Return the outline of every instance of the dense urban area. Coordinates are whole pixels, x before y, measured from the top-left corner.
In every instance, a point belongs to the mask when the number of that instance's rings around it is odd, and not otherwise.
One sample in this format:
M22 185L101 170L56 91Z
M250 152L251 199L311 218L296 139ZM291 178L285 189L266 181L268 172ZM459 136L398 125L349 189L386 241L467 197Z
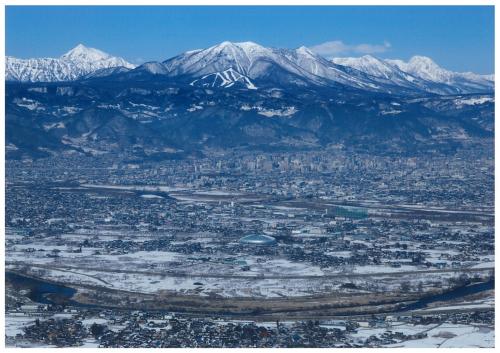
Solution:
M424 158L353 153L333 147L319 151L273 152L212 150L205 157L155 161L140 160L125 154L106 154L89 157L75 153L62 153L49 158L6 160L6 338L8 346L164 347L494 347L494 158L482 148L459 151L452 157L429 153Z

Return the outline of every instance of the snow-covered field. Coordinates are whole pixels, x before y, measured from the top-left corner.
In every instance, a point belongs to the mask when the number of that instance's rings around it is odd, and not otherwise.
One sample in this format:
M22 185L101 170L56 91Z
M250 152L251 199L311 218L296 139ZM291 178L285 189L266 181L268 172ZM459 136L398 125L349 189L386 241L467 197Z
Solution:
M6 314L5 319L5 336L16 336L16 334L23 334L23 327L32 325L35 321L37 317L29 316L19 313L18 315L17 313L13 314Z
M416 329L422 329L417 332L426 332L428 337L421 339L408 341L388 346L389 347L422 348L422 347L447 348L479 348L494 347L495 343L494 332L494 328L485 326L444 323L431 328L427 327L410 327L402 326L392 331L399 331L404 332L407 330L412 333L416 333Z
M75 252L75 248L67 245L56 245L49 239L40 239L32 243L9 246L6 258L8 270L16 268L21 264L31 264L31 274L46 279L64 283L102 286L115 289L128 290L144 293L155 293L159 291L175 291L181 293L205 295L271 297L284 297L308 295L343 290L341 286L346 283L355 284L358 291L399 290L402 282L409 282L414 289L420 282L424 286L431 286L433 282L445 283L455 273L417 274L400 275L396 278L391 275L409 271L424 271L425 269L403 263L395 267L388 263L375 266L346 266L324 269L306 262L292 261L283 257L255 255L248 251L229 258L223 253L212 254L208 258L168 251L139 251L122 254L103 253L101 248L83 247L80 252ZM144 236L140 232L128 235L112 230L104 230L100 233L108 240L121 239L137 239ZM77 242L89 236L82 233L71 233L65 236L65 242ZM190 239L186 243L195 241L209 247L215 239L208 235L199 239ZM493 262L486 261L476 265L478 269L493 267ZM349 251L331 253L332 256L347 257L351 255ZM333 279L321 277L325 275L343 276ZM369 277L349 277L350 274L366 275ZM58 251L58 257L49 257L54 251ZM438 257L441 251L437 251L429 255ZM369 278L380 273L388 275ZM171 244L183 244L182 239ZM228 277L217 277L212 275L223 275Z

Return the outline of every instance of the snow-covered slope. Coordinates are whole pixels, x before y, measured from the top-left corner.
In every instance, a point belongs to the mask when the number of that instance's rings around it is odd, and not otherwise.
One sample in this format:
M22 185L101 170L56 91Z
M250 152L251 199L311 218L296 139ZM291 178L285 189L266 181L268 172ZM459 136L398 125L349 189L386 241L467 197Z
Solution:
M389 88L384 88L382 82L374 77L370 77L358 70L348 70L344 67L328 61L328 60L312 52L306 47L303 46L293 50L282 49L278 51L289 60L306 71L310 74L314 75L333 82L342 84L347 86L375 91L385 91Z
M396 85L410 89L411 89L440 94L452 94L457 92L455 88L444 83L439 83L422 78L402 70L397 66L387 61L368 55L364 55L366 56L358 57L332 58L332 62L337 64L353 68L360 71L364 72L369 75L391 82Z
M238 84L242 85L248 89L257 89L257 88L248 77L245 76L236 71L232 67L224 71L205 75L200 78L201 79L196 79L189 84L193 86L198 85L205 87L223 87L228 88Z
M224 42L206 49L190 51L167 60L163 62L169 76L174 77L182 76L191 78L190 83L200 84L201 80L204 86L232 87L236 83L245 81L247 88L259 87L260 85L303 86L313 85L318 86L331 86L340 85L378 92L391 92L397 87L390 80L372 76L357 70L333 63L303 47L296 49L287 49L267 48L252 42L233 43L229 42Z
M488 92L493 91L493 78L469 73L458 74L442 69L427 58L415 57L408 63L391 60L382 60L368 55L358 58L337 58L330 61L306 48L288 49L268 48L252 42L233 43L227 41L205 49L199 49L186 52L162 62L169 77L186 77L190 84L214 87L241 87L241 83L248 88L277 85L284 86L338 86L394 94L418 94L427 93L446 94Z
M131 69L123 66L119 66L117 67L111 67L107 68L99 69L81 77L81 78L86 79L103 77L120 74L125 73L130 71Z
M231 69L233 73L238 73L237 77L244 76L250 80L271 79L270 74L273 70L275 75L282 75L284 71L289 75L293 75L298 80L309 80L318 83L322 80L318 76L312 75L302 68L289 60L275 49L264 47L252 42L232 43L226 41L214 46L201 50L190 51L167 60L163 63L169 72L169 76L189 76L195 78L199 78L209 75L214 75L225 76L224 72ZM222 86L227 86L228 82L221 80Z
M424 93L446 94L479 93L491 93L494 89L494 76L469 73L457 73L441 68L429 58L417 55L407 62L400 60L382 60L368 55L357 58L336 58L328 60L305 47L290 49L268 48L252 42L233 43L226 41L208 48L189 51L162 62L148 62L136 67L121 58L112 56L97 49L86 47L80 44L59 58L21 59L6 57L6 81L39 82L70 81L82 78L87 79L100 78L126 80L142 79L149 80L161 79L161 76L179 83L198 87L223 88L263 89L270 88L291 89L295 87L308 87L315 89L319 87L334 88L347 92L353 90L402 95L420 95Z
M132 70L135 66L119 57L114 57L97 49L85 47L84 45L80 44L59 58L20 59L12 57L6 57L6 81L40 82L71 81L79 78L99 70L118 67L123 67Z
M147 62L143 64L136 68L136 71L140 71L155 75L166 75L169 73L168 71L162 63L154 62Z
M469 72L463 73L450 71L440 67L430 58L423 56L414 56L407 62L400 60L384 60L388 63L395 66L401 70L414 76L432 82L453 86L460 93L474 93L486 91L490 92L494 90L494 79L493 75L480 75Z
M403 82L414 81L415 77L404 73L402 70L384 61L369 55L364 55L366 56L358 57L332 58L332 62L337 64L354 68L373 76L391 80L395 80Z
M401 60L383 60L367 55L360 57L335 58L331 60L335 63L350 67L364 72L370 75L387 79L396 84L405 87L414 88L429 92L440 94L491 92L494 88L494 75L479 75L472 73L458 73L447 70L440 67L428 57L418 56L414 56L408 63Z

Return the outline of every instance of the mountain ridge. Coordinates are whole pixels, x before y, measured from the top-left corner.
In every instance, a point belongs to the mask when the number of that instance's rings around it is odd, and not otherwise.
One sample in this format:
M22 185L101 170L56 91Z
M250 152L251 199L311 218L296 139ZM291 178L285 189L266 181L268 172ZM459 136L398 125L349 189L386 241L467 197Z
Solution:
M129 154L140 160L168 158L180 158L207 153L214 149L286 150L342 148L367 153L403 154L418 155L424 153L453 153L459 148L491 147L494 135L494 92L478 93L456 93L479 87L461 82L462 88L422 79L380 59L366 57L359 69L351 67L357 62L342 62L347 66L328 61L304 47L293 49L266 48L252 42L233 43L224 42L219 45L187 52L162 62L149 62L134 68L115 67L101 68L72 81L57 82L6 82L6 141L8 158L37 158L57 154L84 153L90 155L109 153ZM61 60L67 62L96 60L100 62L108 60L106 54L100 51L87 51L80 47L70 52L71 60ZM174 155L167 151L183 151Z
M124 67L128 69L132 69L136 66L119 57L115 57L100 50L87 47L82 44L78 45L58 58L40 58L22 59L6 56L6 81L35 82L47 82L74 81L94 72L103 69L107 69L115 67Z
M201 87L238 88L255 89L259 87L275 87L279 88L298 87L337 87L381 93L406 95L487 93L494 92L494 75L480 75L472 73L457 73L439 67L432 59L422 56L414 56L407 62L397 59L379 59L369 55L356 58L335 58L329 60L315 53L305 46L294 49L272 48L262 46L254 42L234 42L225 41L204 49L190 50L160 62L154 61L135 66L118 57L114 57L100 50L86 47L80 44L58 58L22 59L7 57L6 64L6 81L37 82L52 82L109 77L122 80L136 79L148 74L171 79L191 85L195 84ZM125 69L111 70L117 67Z
M471 73L462 73L450 71L443 68L438 65L430 58L423 56L414 56L407 62L397 59L382 59L376 58L370 55L358 57L333 58L332 61L336 63L357 69L375 76L387 75L408 81L420 87L426 87L429 92L443 94L475 93L493 91L494 88L493 75L482 75ZM433 84L440 85L434 88Z

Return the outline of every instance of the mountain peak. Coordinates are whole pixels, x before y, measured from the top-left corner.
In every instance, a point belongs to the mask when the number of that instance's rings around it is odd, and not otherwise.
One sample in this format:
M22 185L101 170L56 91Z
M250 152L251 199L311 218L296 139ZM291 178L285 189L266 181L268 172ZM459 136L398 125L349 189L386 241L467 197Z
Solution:
M179 74L197 74L202 75L212 74L218 72L223 72L231 67L240 74L247 76L254 63L263 57L269 57L273 55L272 50L250 41L244 42L236 42L225 41L205 49L186 52L163 62L164 66L172 75Z
M366 61L371 62L378 62L382 61L378 58L368 54L364 55L361 58Z
M414 55L409 61L409 62L413 62L418 63L418 62L432 64L436 64L431 58L426 56L420 55Z
M221 50L221 51L226 49L237 50L239 49L244 51L245 52L253 51L260 50L258 51L265 49L264 47L254 42L250 41L240 42L236 42L224 41L208 49L217 49Z
M331 62L338 64L346 66L352 67L361 71L367 72L374 75L374 72L368 72L371 70L383 71L387 71L390 69L384 61L373 56L369 55L365 55L360 57L346 57L332 58Z
M239 44L229 41L224 41L211 47L213 49L218 49L222 50L231 48L232 49L239 47L237 44Z
M224 41L220 43L215 46L260 46L260 45L254 42L250 41L238 42Z
M154 61L150 61L152 62L147 62L138 67L139 70L145 71L155 75L164 75L168 74L168 70L166 68L162 63Z
M402 71L409 73L423 79L434 82L451 83L453 80L454 73L450 71L443 69L430 58L425 56L417 55L411 58L407 63L401 60L387 60L387 62L398 67Z
M62 54L61 59L72 60L95 61L105 60L110 58L111 56L103 51L93 48L87 47L81 43L63 55Z
M218 44L214 46L217 47L221 47L219 48L230 47L234 46L236 45L232 42L228 41L224 41Z
M434 62L431 58L424 56L416 55L411 58L408 63L410 66L423 68L430 69L440 69L439 65Z
M309 48L305 46L302 46L296 49L297 54L298 53L304 55L313 56L311 57L316 57L316 54L312 52Z
M83 44L79 44L59 58L43 58L21 59L10 57L6 57L6 79L11 81L32 82L54 82L75 80L102 69L106 69L120 67L131 69L136 66L119 57L114 57L98 49L87 47Z
M473 93L494 91L494 82L487 76L470 73L464 73L451 71L441 67L430 58L425 56L418 55L414 56L407 62L400 60L384 60L388 63L397 67L401 70L414 76L424 80L440 84L444 84L453 87L454 93L459 92Z

